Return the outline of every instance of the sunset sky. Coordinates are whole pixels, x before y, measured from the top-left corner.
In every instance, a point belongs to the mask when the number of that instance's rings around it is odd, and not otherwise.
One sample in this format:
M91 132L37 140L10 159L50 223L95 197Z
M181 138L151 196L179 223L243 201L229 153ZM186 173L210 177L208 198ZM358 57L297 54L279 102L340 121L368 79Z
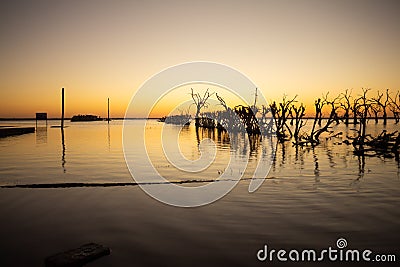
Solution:
M2 1L0 5L0 117L34 117L34 112L48 112L49 117L60 117L60 91L63 86L66 91L66 117L79 113L106 116L107 97L111 98L111 117L123 117L130 99L139 86L153 75L167 67L189 61L211 61L228 65L244 73L261 89L268 100L280 97L285 93L289 95L299 95L299 99L310 107L314 97L328 91L334 94L341 92L348 88L358 92L365 86L379 91L388 88L394 91L400 90L400 1L341 0L331 1L318 0L312 1L139 1L20 1Z

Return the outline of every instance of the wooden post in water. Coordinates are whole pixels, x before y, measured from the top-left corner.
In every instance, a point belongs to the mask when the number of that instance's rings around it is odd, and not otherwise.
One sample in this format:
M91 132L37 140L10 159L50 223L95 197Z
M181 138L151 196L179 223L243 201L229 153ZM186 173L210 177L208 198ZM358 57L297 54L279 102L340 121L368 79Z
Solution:
M64 88L62 88L62 108L61 123L61 128L64 128Z
M109 104L109 97L108 99L108 114L107 118L108 124L110 121L110 117Z

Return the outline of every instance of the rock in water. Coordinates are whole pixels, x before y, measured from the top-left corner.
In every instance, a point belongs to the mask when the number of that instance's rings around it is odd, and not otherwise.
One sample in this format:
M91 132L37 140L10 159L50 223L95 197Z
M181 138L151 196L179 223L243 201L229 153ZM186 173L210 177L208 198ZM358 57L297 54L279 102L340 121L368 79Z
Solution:
M94 243L88 243L77 248L73 249L47 257L45 260L45 267L80 267L87 263L106 255L110 255L110 249L101 245Z

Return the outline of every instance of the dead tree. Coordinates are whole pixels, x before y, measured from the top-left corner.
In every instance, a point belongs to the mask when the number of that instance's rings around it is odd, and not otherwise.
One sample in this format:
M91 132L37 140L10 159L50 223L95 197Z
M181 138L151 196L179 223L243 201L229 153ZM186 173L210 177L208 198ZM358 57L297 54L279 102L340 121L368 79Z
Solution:
M321 126L322 120L322 109L324 105L323 101L322 103L320 98L318 98L315 102L316 121L318 121L318 125Z
M332 122L338 122L338 118L337 111L338 107L337 102L339 98L339 96L332 100L328 100L328 92L324 98L324 105L326 105L330 107L330 113L324 126L317 130L313 133L311 135L312 140L318 144L320 141L319 142L319 137L323 132L327 132L331 127Z
M381 111L381 107L375 103L372 103L370 107L371 108L371 112L374 114L374 118L376 125L378 122L379 118L379 114Z
M358 106L357 115L358 115L360 119L360 123L358 133L352 144L355 149L356 154L358 153L362 153L363 150L364 152L364 148L366 137L367 117L368 119L369 110L371 107L372 101L371 101L367 98L367 94L370 89L364 89L363 87L363 93L358 99L359 104Z
M391 111L395 120L396 125L400 120L400 93L398 90L394 98L391 97L390 99L391 101L389 105L389 108Z
M277 104L275 101L271 104L269 106L275 123L276 129L276 134L280 142L284 142L287 138L293 136L292 132L290 128L287 124L287 122L292 104L295 100L297 96L290 100L286 100L286 95L284 95L283 98L282 102ZM286 133L287 130L289 132L289 136Z
M312 129L311 132L312 134L315 130L316 124L318 123L319 126L321 126L322 118L322 109L324 105L324 104L319 97L315 102L314 104L315 108L315 116Z
M328 92L324 97L323 101L319 99L315 102L316 110L321 106L326 105L330 107L329 117L327 118L324 126L322 126L318 129L315 127L319 120L319 115L316 114L314 119L313 126L311 130L310 134L306 134L301 137L299 141L294 144L297 145L305 145L309 144L312 146L318 145L320 142L319 138L322 133L328 132L331 127L332 123L338 122L337 110L339 107L338 103L339 96L332 100L328 100Z
M356 125L358 123L357 118L357 111L359 107L359 100L361 99L357 98L355 99L353 99L353 103L352 104L351 109L353 116L353 124Z
M223 106L225 110L223 111L218 111L216 114L217 128L221 130L227 130L230 132L239 132L243 130L244 128L242 124L240 119L234 110L228 106L223 98L217 94L216 95L216 96L219 101L221 106Z
M193 100L196 107L195 123L196 127L200 126L199 123L199 116L202 108L207 108L208 106L208 99L215 93L210 93L208 88L202 97L200 94L201 93L194 93L194 91L192 87L191 89L191 95Z
M351 108L351 91L349 92L347 88L345 92L345 93L340 94L342 95L343 102L341 101L340 100L340 105L344 111L344 115L343 116L344 122L346 126L349 124L349 119Z
M251 109L252 109L254 114L256 115L258 112L259 111L257 105L258 92L258 88L255 88L254 102L252 106L251 105Z
M261 133L257 118L255 116L251 107L248 106L238 105L234 107L234 110L244 124L246 128L246 132L249 134L254 135L258 135Z
M373 137L370 135L366 135L363 143L358 145L353 148L355 148L354 153L359 156L382 156L386 158L390 158L395 157L397 161L399 159L400 145L400 134L396 131L391 133L384 130L377 136Z
M384 98L384 93L381 93L378 91L377 97L372 99L374 103L381 107L383 115L382 117L383 119L383 124L386 125L387 123L387 110L390 99L389 89L386 89L386 94Z
M299 140L299 134L301 129L305 124L304 120L303 119L305 115L305 107L302 102L299 107L292 105L291 110L293 111L292 114L295 113L294 114L293 118L295 127L293 134L296 144Z
M264 105L263 104L260 112L261 116L261 117L259 120L262 134L266 135L270 135L274 133L274 131L273 127L274 121L273 117L268 118L268 115L271 111L270 107L268 107Z

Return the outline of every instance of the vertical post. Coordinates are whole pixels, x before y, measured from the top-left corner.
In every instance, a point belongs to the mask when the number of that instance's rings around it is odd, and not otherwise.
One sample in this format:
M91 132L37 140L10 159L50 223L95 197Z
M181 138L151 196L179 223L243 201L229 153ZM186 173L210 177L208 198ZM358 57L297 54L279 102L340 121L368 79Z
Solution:
M109 105L109 97L108 100L108 114L107 118L108 124L110 120L110 116Z
M61 124L61 128L64 128L64 88L62 88L62 109Z

